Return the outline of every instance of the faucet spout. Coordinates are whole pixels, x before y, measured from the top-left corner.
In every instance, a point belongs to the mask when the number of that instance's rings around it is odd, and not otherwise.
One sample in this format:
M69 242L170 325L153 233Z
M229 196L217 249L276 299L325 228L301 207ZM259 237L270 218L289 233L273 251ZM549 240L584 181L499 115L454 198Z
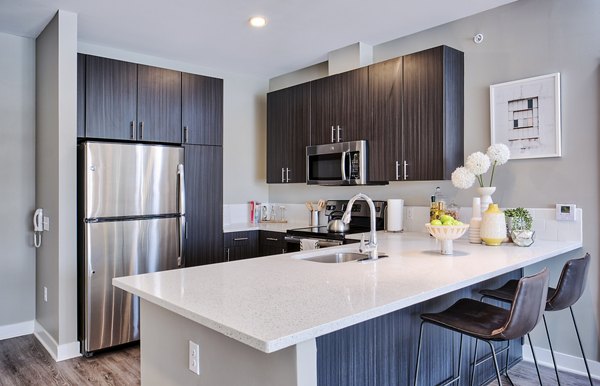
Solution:
M358 193L349 200L347 207L341 220L346 224L350 222L352 209L354 202L358 199L364 199L368 203L370 211L370 234L368 244L366 244L361 252L367 252L369 259L378 259L377 246L376 223L376 212L374 204L371 198L366 195L362 193ZM362 239L361 242L362 245Z

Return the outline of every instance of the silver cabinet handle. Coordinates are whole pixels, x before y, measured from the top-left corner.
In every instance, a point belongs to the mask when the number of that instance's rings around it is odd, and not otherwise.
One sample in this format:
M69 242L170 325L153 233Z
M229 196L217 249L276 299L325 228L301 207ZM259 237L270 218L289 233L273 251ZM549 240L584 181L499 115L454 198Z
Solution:
M143 135L144 123L142 120L140 123L140 129L139 138L142 139L143 139Z
M285 168L281 168L282 175L281 176L281 182L284 183L285 181Z
M277 238L267 237L266 236L266 240L273 241L279 241Z
M183 141L184 143L188 143L188 127L186 126L184 126L184 134L183 132L184 136Z
M337 128L337 142L341 142L342 140L342 136L340 135L340 131L344 130L338 125Z
M226 250L226 255L227 261L230 261L230 250L228 247Z
M331 126L331 143L334 143L335 142L335 138L334 136L335 130L334 126Z
M406 180L407 180L408 177L407 172L407 162L405 159L403 162L403 179Z
M136 121L134 120L135 121L131 121L131 139L136 139Z
M396 180L399 180L399 163L397 160L395 163L395 176Z
M286 182L288 183L290 182L289 175L289 168L286 168Z
M234 238L233 241L244 241L248 240L248 237L242 237L238 238Z

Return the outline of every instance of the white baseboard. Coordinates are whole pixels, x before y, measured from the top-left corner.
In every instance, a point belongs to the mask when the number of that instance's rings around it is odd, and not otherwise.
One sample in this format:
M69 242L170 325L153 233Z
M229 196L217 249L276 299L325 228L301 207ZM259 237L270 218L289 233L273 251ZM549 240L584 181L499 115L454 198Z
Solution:
M587 377L587 374L584 363L582 358L554 351L558 369L567 372L580 375ZM547 367L554 368L551 353L549 349L534 346L535 354L539 365ZM588 364L592 378L600 380L600 362L587 359ZM529 362L533 363L533 358L530 345L523 345L523 360Z
M34 320L2 326L0 326L0 340L8 339L25 335L33 334L34 330Z
M38 340L44 347L54 360L57 362L81 356L80 349L80 343L77 341L65 344L59 345L55 340L45 329L41 324L36 321L33 333Z

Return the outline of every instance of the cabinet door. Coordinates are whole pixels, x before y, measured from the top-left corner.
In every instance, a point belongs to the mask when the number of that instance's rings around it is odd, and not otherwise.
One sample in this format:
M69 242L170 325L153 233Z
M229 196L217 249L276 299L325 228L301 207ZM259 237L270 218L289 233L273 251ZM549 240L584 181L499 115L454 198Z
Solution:
M306 182L306 147L310 142L310 83L305 83L296 86L269 93L267 97L267 183L295 182Z
M311 144L321 144L337 142L337 126L340 125L340 142L365 139L364 131L370 120L368 109L368 67L358 69L316 80L311 83ZM332 126L335 128L332 136Z
M183 142L191 144L216 145L223 145L223 80L221 79L185 73L182 73L182 110Z
M462 162L463 154L463 71L463 53L448 47L443 46L404 56L404 92L406 96L403 103L404 108L403 121L403 154L407 164L407 180L435 180L448 179L453 169Z
M223 181L222 176L223 160L222 147L210 146L185 145L185 154L186 198L186 219L187 223L185 257L186 266L192 266L220 262L224 261L222 252L223 240L223 224L222 220L223 194Z
M89 138L99 138L129 140L135 140L136 107L137 93L137 64L87 55L86 61L85 122L85 136Z
M138 121L138 140L144 141L161 142L181 143L181 73L176 71L142 65L138 65L138 107L137 111Z
M77 137L80 138L85 137L85 71L86 55L77 53L77 58Z
M232 261L258 257L258 231L242 231L240 232L234 232L226 233L224 237L225 255L224 257L226 261Z
M259 256L265 256L286 253L286 248L285 233L269 231L260 231L259 238Z
M402 178L402 160L401 156L402 138L402 114L403 92L403 59L399 57L369 66L369 103L372 114L367 137L369 149L369 181L393 181Z

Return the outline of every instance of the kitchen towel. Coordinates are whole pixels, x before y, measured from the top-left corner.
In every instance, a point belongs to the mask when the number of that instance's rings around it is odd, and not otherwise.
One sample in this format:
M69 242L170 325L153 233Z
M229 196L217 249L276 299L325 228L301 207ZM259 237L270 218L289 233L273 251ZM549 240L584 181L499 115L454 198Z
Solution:
M300 242L300 250L304 251L305 250L311 250L318 249L319 247L319 240L311 239L301 239Z
M404 199L387 199L387 231L394 232L403 232L403 215Z

